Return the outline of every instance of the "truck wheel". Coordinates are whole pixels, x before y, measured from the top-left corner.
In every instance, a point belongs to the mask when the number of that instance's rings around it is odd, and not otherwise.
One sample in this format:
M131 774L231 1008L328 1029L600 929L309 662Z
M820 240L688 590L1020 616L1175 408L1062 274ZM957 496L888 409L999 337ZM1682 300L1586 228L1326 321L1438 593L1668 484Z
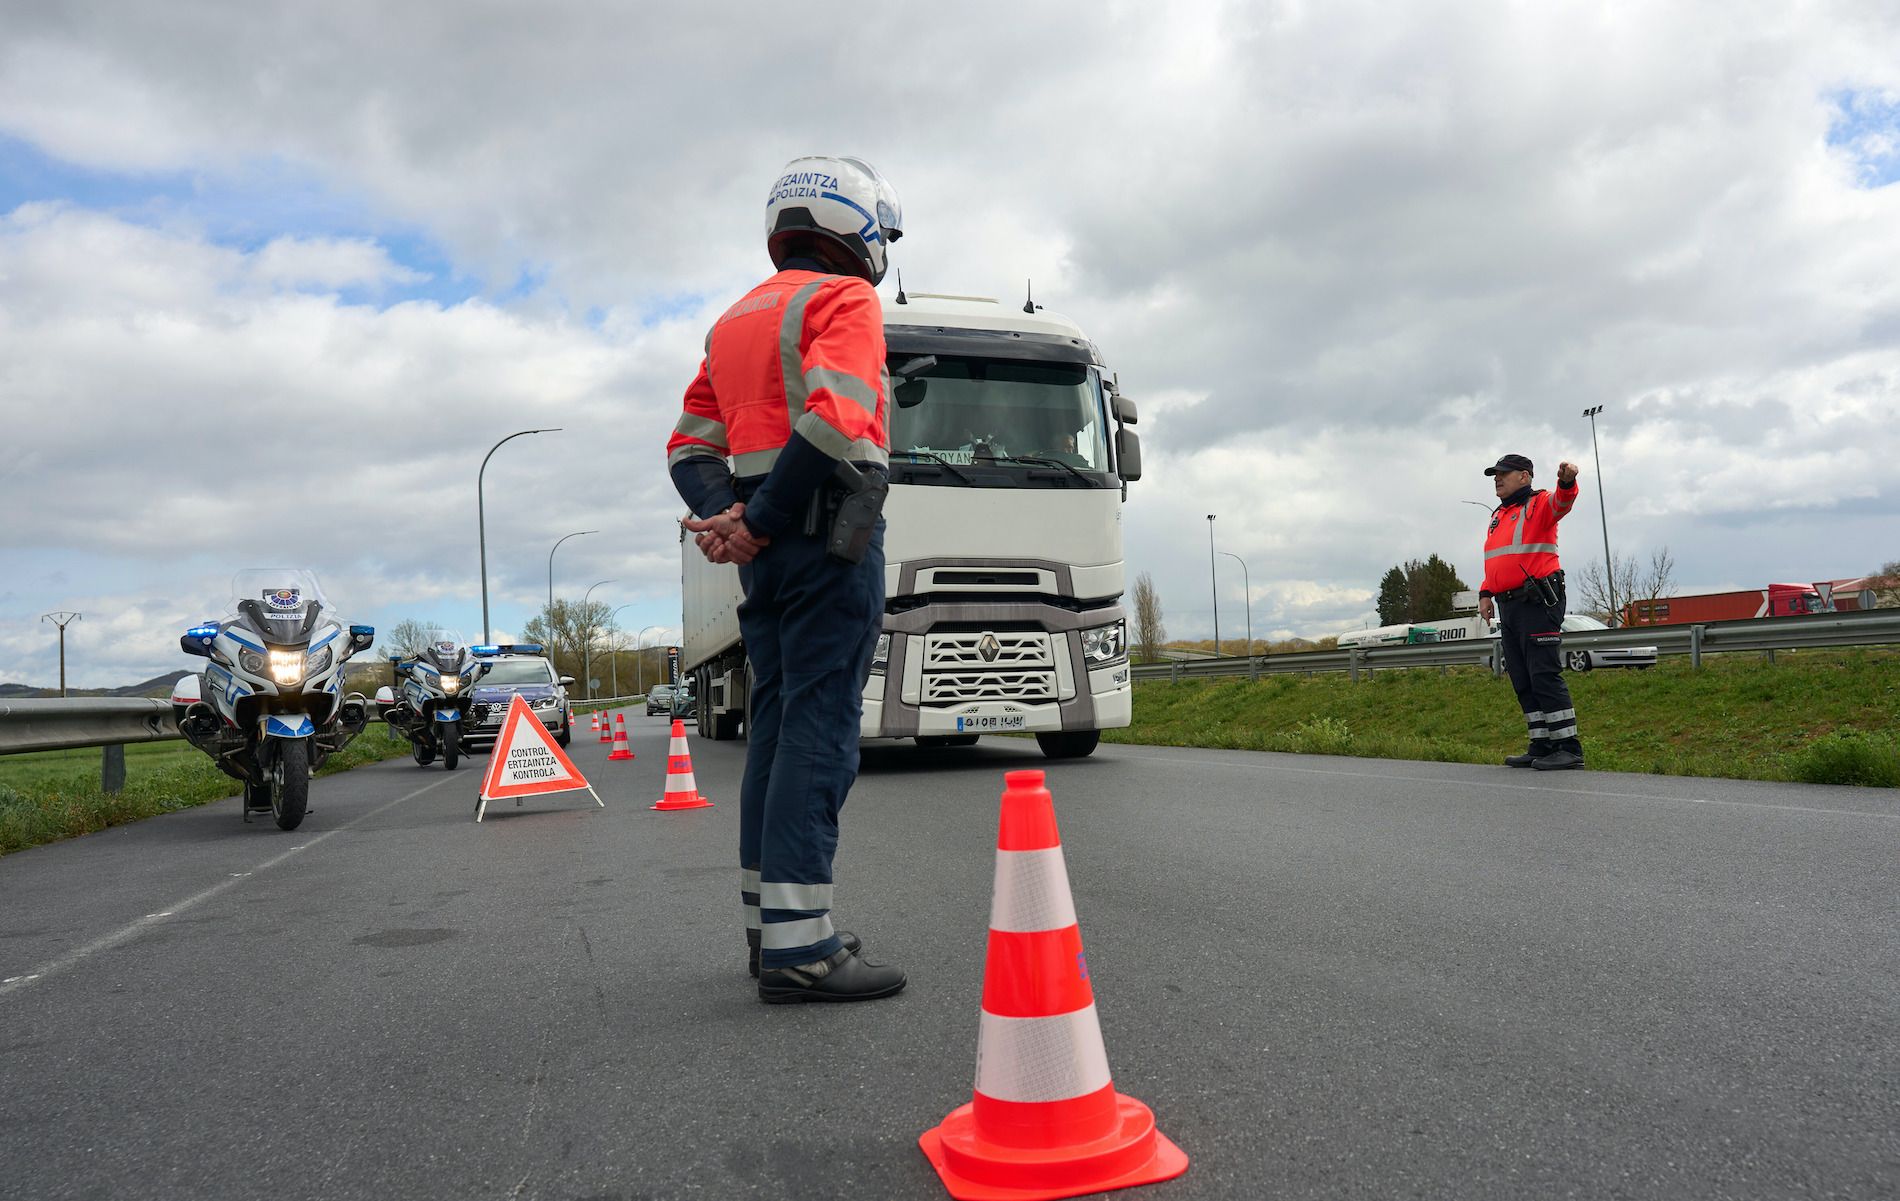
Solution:
M1575 672L1588 672L1591 668L1591 662L1587 651L1574 650L1565 653L1565 659L1568 670Z
M1099 743L1100 732L1096 730L1040 733L1036 735L1038 743L1046 757L1053 759L1083 758L1093 753Z

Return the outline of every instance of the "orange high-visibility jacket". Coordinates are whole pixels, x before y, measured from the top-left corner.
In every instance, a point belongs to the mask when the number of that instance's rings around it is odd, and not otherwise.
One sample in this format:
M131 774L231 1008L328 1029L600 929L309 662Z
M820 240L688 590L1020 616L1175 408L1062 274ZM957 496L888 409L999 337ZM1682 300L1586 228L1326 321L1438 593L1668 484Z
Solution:
M794 430L829 458L888 466L887 408L889 389L881 305L875 289L862 278L783 269L760 284L720 316L707 338L705 359L685 395L683 413L668 444L668 467L695 456L730 457L735 477L766 476Z
M1493 513L1485 545L1485 565L1482 591L1489 596L1509 592L1523 586L1529 578L1543 578L1558 570L1558 522L1572 510L1579 492L1575 480L1567 487L1560 485L1553 493L1538 489L1521 503L1502 505Z

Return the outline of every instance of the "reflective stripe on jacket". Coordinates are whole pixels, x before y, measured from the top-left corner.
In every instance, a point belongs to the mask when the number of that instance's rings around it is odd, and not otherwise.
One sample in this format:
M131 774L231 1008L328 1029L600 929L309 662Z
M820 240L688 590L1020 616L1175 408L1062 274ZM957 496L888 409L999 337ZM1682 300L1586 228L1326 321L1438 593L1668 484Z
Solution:
M881 305L873 287L861 278L785 269L759 284L720 317L708 335L701 369L685 395L683 413L668 444L668 466L694 456L730 456L736 477L767 475L794 430L828 457L863 463L888 464L887 410L889 389Z
M1512 591L1526 584L1527 578L1544 578L1559 569L1557 538L1559 521L1573 509L1579 491L1574 482L1567 488L1560 486L1555 492L1535 491L1523 503L1502 506L1493 514L1486 541L1482 590L1493 595Z

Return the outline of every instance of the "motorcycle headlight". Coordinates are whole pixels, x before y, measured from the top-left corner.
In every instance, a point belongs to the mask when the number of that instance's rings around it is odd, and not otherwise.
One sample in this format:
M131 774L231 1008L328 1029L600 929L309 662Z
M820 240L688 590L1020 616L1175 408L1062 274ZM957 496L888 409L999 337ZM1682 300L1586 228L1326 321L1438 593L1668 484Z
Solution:
M888 633L881 633L875 645L870 670L872 674L883 674L887 669L892 641L892 635Z
M269 662L270 674L275 683L281 686L292 686L301 682L304 676L305 656L302 651L285 651L271 650L269 654Z
M1125 622L1118 621L1108 625L1085 630L1082 634L1083 648L1085 659L1090 665L1104 665L1121 659L1125 653Z
M246 649L240 649L238 659L240 668L246 673L253 676L262 676L267 673L269 665L264 654Z
M459 692L461 685L461 680L457 676L443 675L440 680L440 686L445 695L453 695Z
M334 658L334 652L332 646L326 646L307 657L305 669L306 675L313 676L320 674L329 668Z

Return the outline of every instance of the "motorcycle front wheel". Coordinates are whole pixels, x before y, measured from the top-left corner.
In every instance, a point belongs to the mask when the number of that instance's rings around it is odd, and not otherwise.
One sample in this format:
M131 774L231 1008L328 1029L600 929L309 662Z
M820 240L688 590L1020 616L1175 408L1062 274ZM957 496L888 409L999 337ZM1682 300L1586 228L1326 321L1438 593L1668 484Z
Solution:
M297 829L306 815L311 774L308 741L301 739L284 741L278 748L277 762L272 771L270 789L272 811L279 828L287 831Z
M460 754L459 737L459 726L455 723L446 723L441 727L440 735L445 770L454 770L457 766Z

